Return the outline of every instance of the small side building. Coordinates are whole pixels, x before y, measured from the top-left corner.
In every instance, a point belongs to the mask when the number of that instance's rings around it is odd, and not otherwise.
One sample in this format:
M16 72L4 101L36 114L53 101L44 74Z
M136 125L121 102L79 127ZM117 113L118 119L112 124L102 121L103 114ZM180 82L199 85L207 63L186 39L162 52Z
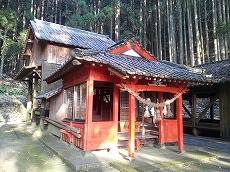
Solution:
M22 54L22 66L20 70L17 74L14 79L23 81L27 83L28 87L27 107L28 115L30 115L33 123L37 122L36 121L36 113L40 108L45 109L47 113L49 110L49 104L45 102L51 96L57 93L60 87L62 87L62 83L60 80L54 83L47 85L44 79L48 76L58 68L69 59L71 58L71 52L74 48L89 49L94 49L99 51L104 50L110 47L116 43L106 35L94 33L87 31L65 26L40 20L36 19L30 21L30 25L28 29L27 37ZM38 100L44 99L43 104ZM44 97L38 96L41 94L45 94ZM56 118L60 121L62 119Z
M193 134L197 135L201 134L211 136L227 138L230 139L230 78L230 59L226 60L209 63L195 67L205 72L208 75L212 76L212 80L214 81L214 84L208 86L194 85L190 86L190 91L183 96L183 100L184 116L184 124L185 130L192 130Z

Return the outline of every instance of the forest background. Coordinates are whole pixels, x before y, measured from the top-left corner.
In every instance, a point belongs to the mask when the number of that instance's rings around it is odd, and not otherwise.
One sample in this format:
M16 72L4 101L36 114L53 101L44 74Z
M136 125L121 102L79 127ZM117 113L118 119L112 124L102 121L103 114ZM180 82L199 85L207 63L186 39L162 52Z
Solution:
M17 73L21 66L18 65L26 37L29 24L29 21L35 18L77 28L108 35L117 42L127 37L133 37L145 48L160 60L167 60L176 63L192 66L198 65L214 61L224 60L229 58L230 48L230 0L110 0L112 1L104 0L0 0L0 55L1 59L0 72L0 79L2 79L3 73L7 75L13 76Z

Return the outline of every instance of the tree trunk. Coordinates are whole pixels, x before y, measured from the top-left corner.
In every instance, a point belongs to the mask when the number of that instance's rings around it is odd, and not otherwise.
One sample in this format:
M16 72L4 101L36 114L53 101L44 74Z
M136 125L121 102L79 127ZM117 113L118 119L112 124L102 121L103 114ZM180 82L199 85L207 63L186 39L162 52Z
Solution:
M1 58L0 73L0 78L2 81L3 77L3 72L5 57L5 50L7 45L6 44L7 29L4 30L3 42L1 52Z
M143 11L142 10L143 6L143 2L141 0L140 3L140 10L139 19L140 25L139 32L140 42L142 45L142 38L143 32L142 28L143 16L142 15Z
M161 27L161 9L160 0L158 0L158 9L157 7L158 11L158 43L159 47L158 45L159 49L158 54L158 59L162 60L162 42L161 38L162 40L161 32L162 34Z
M154 30L155 34L155 41L154 39L154 35L152 32L151 36L152 34L151 42L156 42L155 46L153 43L152 47L154 46L157 48L154 48L156 53L155 53L158 58L159 59L160 59L159 56L159 50L160 52L159 45L159 41L160 43L159 39L158 35L159 37L158 27L158 23L157 19L158 21L157 15L158 17L157 12L157 5L155 4L153 5L152 16L152 22L155 24L150 26L152 27L152 26L154 27L150 29L153 30ZM154 52L153 49L152 52ZM155 11L155 15L154 13Z
M185 49L184 53L185 59L184 57L184 62L187 66L188 64L188 51L187 40L187 36L186 32L187 34L186 25L186 9L185 7L184 11L183 15L184 14L183 20L184 30L184 51ZM187 5L186 2L187 4L186 0L184 3L184 7L188 6Z
M167 33L166 28L166 22L167 21L163 20L164 23L163 24L164 29L163 38L164 50L163 54L164 52L163 56L164 58L162 59L167 60L168 55L167 54L167 47L166 42L168 42L166 38Z
M171 34L172 50L172 58L174 63L177 63L177 59L176 46L175 30L174 22L173 9L173 0L169 0L170 4L169 2L170 8L170 22L171 28L170 26L171 30L170 32Z
M226 24L228 22L229 23L230 22L229 17L230 13L229 12L229 2L230 4L229 0L225 0L228 2L223 3L223 10L225 15L223 16L226 16L225 19ZM225 56L227 60L229 57L228 53L230 48L229 45L230 47L230 33L228 37L227 35L225 38L225 46L226 50L225 53L226 53ZM226 4L226 8L225 5Z
M216 22L217 24L216 17L216 5L215 0L212 0L212 7L213 21L213 32L214 46L214 53L215 61L218 61L219 60L218 51L218 45L216 31Z
M199 26L200 34L201 48L201 61L202 59L201 64L203 64L205 63L204 54L204 46L203 35L202 22L201 17L202 19L201 12L201 3L200 1L198 7L199 5Z
M118 42L119 41L120 33L120 10L121 4L120 0L116 0L115 3L115 42Z
M177 6L179 9L179 63L182 64L183 64L184 57L183 44L184 46L183 39L183 34L182 19L182 11L181 7L182 3L181 5L181 0L177 0Z
M166 9L167 13L167 22L168 28L167 26L168 32L168 43L169 57L170 62L174 61L173 60L172 44L172 39L170 23L170 11L169 4L169 0L166 1L167 11Z
M197 59L198 65L202 64L201 63L201 47L200 34L198 25L198 21L197 8L197 4L196 0L194 0L194 13L195 21L194 19L195 24L195 28L196 42Z
M146 36L146 17L147 19L146 10L146 0L143 0L144 4L143 2L143 46L146 50L147 41Z
M220 37L218 34L219 42L220 56L220 60L225 60L225 50L224 37L225 37L224 35L220 35ZM222 8L221 1L218 1L218 10L219 22L217 23L221 23L225 24L224 20L223 19L222 12L223 12L221 6Z
M187 0L187 7L188 23L188 28L189 40L189 44L190 60L190 65L193 66L195 65L194 58L194 52L193 37L193 30L192 26L193 27L192 23L191 14L191 5L190 0Z
M206 42L206 55L208 63L210 62L210 55L209 50L210 52L209 47L209 31L207 17L208 17L207 12L207 0L205 0L204 5L205 19L205 36L206 40L205 38Z

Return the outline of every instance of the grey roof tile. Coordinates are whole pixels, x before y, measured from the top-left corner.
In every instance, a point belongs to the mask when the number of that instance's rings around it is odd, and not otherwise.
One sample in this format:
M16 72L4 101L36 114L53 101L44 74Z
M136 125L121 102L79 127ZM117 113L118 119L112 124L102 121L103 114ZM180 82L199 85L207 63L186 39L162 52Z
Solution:
M47 92L36 97L34 98L41 99L48 99L61 92L63 86L59 86Z
M185 68L180 68L175 66L169 65L165 63L160 61L156 62L156 61L132 58L124 57L120 55L117 55L102 53L94 55L88 56L83 60L92 62L107 64L111 67L124 74L133 75L137 75L149 77L149 76L176 80L192 81L201 82L208 82L211 80L200 73L196 73L192 71ZM78 56L74 57L80 60Z
M60 79L60 75L66 74L65 66L71 65L71 61L78 59L81 63L88 62L93 62L107 65L112 68L125 75L135 75L143 77L147 77L160 78L164 79L182 81L186 81L190 83L200 83L198 82L210 83L212 79L207 77L200 72L198 72L192 68L184 66L176 65L170 62L158 61L148 60L144 59L140 59L119 55L110 54L106 53L90 52L90 54L85 53L80 53L78 50L73 50L73 58L68 61L59 69L52 74L48 78L44 79L49 82L53 82L57 79ZM70 66L68 70L72 70L75 66Z
M196 68L201 69L207 74L210 75L212 75L212 77L216 82L221 83L230 82L230 59L228 59L226 60L218 61L201 65L197 66L196 67Z
M110 47L116 43L106 35L99 34L87 31L69 27L57 24L39 20L35 19L36 20L31 20L31 25L37 39L49 41L53 42L67 45L77 47L92 49L99 50L104 50Z

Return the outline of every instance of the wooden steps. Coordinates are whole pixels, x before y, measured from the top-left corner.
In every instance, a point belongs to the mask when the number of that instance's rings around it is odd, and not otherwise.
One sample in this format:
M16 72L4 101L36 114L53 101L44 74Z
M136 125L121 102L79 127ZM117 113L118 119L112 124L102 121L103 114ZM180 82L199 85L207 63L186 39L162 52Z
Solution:
M140 144L146 146L150 144L154 144L158 138L158 132L156 131L151 130L147 130L145 131L145 135L146 136L142 137L142 131L136 131L135 134L135 138L140 140ZM124 147L128 146L128 132L118 132L118 146L120 147Z

